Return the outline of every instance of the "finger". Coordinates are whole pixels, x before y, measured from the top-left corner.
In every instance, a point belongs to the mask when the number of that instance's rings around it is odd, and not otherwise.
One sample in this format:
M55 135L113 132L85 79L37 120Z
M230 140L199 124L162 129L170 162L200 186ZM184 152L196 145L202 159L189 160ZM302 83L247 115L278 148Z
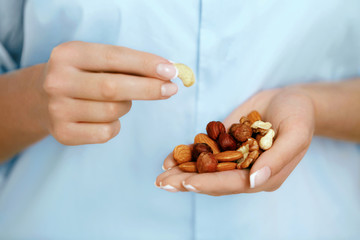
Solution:
M163 166L164 167L162 167L164 171L167 170L168 170L176 166L177 166L177 162L175 161L173 157L173 153L170 153L166 158L164 161Z
M294 125L292 121L288 121L288 123L283 123L279 130L279 134L275 141L273 146L268 150L264 152L261 156L254 164L251 169L250 174L250 187L255 188L260 186L267 182L270 177L275 175L280 172L283 167L287 166L290 161L291 161L302 152L307 149L310 144L312 135L311 131L308 126L302 126L302 122Z
M195 174L189 177L184 180L183 185L188 191L190 191L216 196L233 194L242 193L253 192L253 190L249 188L249 170L240 170L237 169L233 170L220 172L208 173Z
M266 183L255 188L250 188L249 175L249 169L237 170L237 169L229 171L210 173L195 174L183 180L183 186L189 191L215 196L244 193L251 193L265 191L274 191L278 189L294 169L299 162L305 154L307 150L304 150L285 166L276 174L271 177ZM167 184L177 186L175 182L171 181L172 179L180 181L177 176L171 177L174 175L170 175L164 178L163 182L166 182Z
M56 108L52 112L57 118L62 119L68 120L69 122L98 123L109 123L115 121L130 111L132 105L132 101L112 102L104 102L92 101L77 99L64 98L62 99L58 99L56 103L52 104L52 108Z
M125 73L150 77L166 80L172 79L176 74L176 68L168 60L156 55L124 47L95 43L82 42L78 41L73 41L62 44L56 47L51 55L64 60L77 68L90 71L105 72L112 72Z
M61 126L56 126L51 132L55 139L56 139L61 143L65 145L78 145L87 144L104 143L108 141L114 137L119 133L120 129L120 122L121 121L117 120L111 123L65 123Z
M170 82L166 82L156 79L123 74L101 73L94 73L75 71L71 78L72 79L64 80L64 91L67 95L75 98L105 101L118 101L141 100L151 100L164 99L168 98L176 93L178 89L177 84Z
M198 173L194 173L182 172L182 171L176 174L172 174L162 179L162 180L160 183L160 188L162 188L166 190L171 189L171 192L180 191L185 192L183 191L188 191L187 188L184 187L183 182L188 178L197 174Z
M160 186L160 184L163 180L164 179L169 176L171 175L178 174L182 173L182 171L177 167L175 167L171 169L160 174L157 178L155 182L156 187L157 186Z

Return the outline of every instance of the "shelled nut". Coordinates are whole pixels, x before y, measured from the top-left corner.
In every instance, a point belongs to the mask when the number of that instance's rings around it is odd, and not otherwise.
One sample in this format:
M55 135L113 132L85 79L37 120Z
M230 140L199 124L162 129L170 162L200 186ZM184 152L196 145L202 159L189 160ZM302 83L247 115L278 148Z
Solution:
M213 154L208 152L204 152L199 155L199 156L196 163L197 169L199 173L215 172L218 162L215 158Z
M223 151L231 150L235 150L237 148L237 144L233 137L229 134L225 132L224 132L220 134L218 139L218 143Z
M217 139L220 134L221 133L225 133L226 131L225 126L219 121L212 121L207 124L206 130L209 137L214 140L218 140Z
M216 142L206 135L207 134L199 133L201 134L197 134L194 139L194 143L206 143L212 150L214 154L221 152Z
M182 163L191 161L192 157L192 153L191 148L187 145L179 145L177 146L176 146L173 152L173 157L175 161L179 164L183 164Z
M256 111L252 111L246 116L240 118L239 123L233 123L226 133L225 125L218 121L209 122L206 127L207 134L201 133L196 135L194 139L194 144L189 146L185 145L179 145L174 150L174 159L179 165L179 169L185 172L190 172L207 173L211 172L250 168L259 157L263 151L268 150L272 145L276 134L271 123L262 121L260 114Z
M196 161L199 155L203 152L209 152L213 153L212 149L211 148L208 144L204 143L198 143L194 144L192 153L192 157L194 161Z
M235 161L243 157L243 154L241 152L237 151L224 151L226 152L221 152L217 154L214 155L216 160L217 159L220 162L228 162Z
M255 111L250 112L247 117L249 120L251 124L252 124L257 121L261 120L261 116L259 112L254 110Z
M185 172L197 172L196 162L187 162L183 163L178 166L180 170L184 171Z
M237 165L237 163L231 162L221 162L223 163L218 163L217 166L216 170L219 171L226 171L236 169Z

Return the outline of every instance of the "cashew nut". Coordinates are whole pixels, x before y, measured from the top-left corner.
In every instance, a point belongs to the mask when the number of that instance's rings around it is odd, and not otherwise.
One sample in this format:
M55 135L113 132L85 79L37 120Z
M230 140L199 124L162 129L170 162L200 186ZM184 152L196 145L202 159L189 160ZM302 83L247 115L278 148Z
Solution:
M249 154L249 144L244 144L246 145L243 145L239 148L236 150L242 153L243 155L243 157L242 158L238 160L238 162L241 166L241 163L245 161L245 160L248 156Z
M266 130L270 129L272 126L273 125L269 122L264 122L260 120L256 121L251 125L251 128L257 129L260 128Z
M174 65L176 68L178 72L177 75L177 77L181 79L184 85L184 86L188 87L192 86L195 82L195 76L191 68L185 65L186 64L178 63L174 63Z
M273 139L275 135L275 131L273 129L269 129L267 133L261 138L259 144L261 149L266 150L267 150L271 147L273 143Z

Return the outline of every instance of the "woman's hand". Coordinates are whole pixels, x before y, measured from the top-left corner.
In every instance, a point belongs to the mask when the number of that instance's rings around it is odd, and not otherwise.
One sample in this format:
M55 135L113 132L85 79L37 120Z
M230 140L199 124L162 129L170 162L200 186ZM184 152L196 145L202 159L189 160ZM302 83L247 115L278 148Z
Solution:
M247 101L236 109L225 119L224 123L227 128L233 123L238 122L241 116L245 116L252 110L258 110L264 120L271 122L276 133L276 138L272 147L261 155L254 164L250 170L235 170L211 173L189 173L183 172L176 166L171 152L164 162L164 169L169 169L156 178L156 185L164 189L172 192L181 191L192 191L215 196L242 193L247 193L263 191L273 191L279 188L293 170L304 156L310 144L314 132L315 120L315 116L314 105L310 97L302 91L294 88L286 88L260 92Z
M118 134L120 130L120 118L130 111L132 100L155 100L166 99L177 92L177 85L168 81L176 75L176 68L167 60L155 55L122 47L82 42L68 42L55 47L44 70L43 79L39 87L40 91L44 91L43 97L47 113L43 125L47 127L50 133L60 142L67 145L74 145L106 142Z

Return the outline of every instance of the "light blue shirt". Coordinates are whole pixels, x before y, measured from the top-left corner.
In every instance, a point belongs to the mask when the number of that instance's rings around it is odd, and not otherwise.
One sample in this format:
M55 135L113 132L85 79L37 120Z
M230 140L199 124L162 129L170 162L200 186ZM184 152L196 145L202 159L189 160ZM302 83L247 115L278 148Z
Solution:
M169 193L154 186L155 177L162 172L161 167L164 159L176 144L190 143L196 133L204 132L206 123L212 120L223 120L231 111L257 91L301 82L336 81L360 75L360 0L354 0L246 0L185 0L179 1L152 0L27 0L23 10L24 42L9 48L8 36L16 32L11 24L0 24L0 63L2 72L47 61L52 50L58 44L72 40L78 40L118 45L154 53L177 62L185 63L195 70L198 83L186 90L180 83L178 94L166 101L135 101L130 112L121 119L122 127L120 134L108 143L70 147L62 145L50 136L26 149L13 160L1 167L2 179L0 187L0 239L137 239L171 240L300 239L358 239L360 232L360 147L356 144L315 137L305 157L279 190L271 193L243 194L219 197L214 197L190 193ZM21 4L11 8L8 0L0 0L1 13L8 11L12 14L0 15L0 22L6 16L13 17L18 16Z

